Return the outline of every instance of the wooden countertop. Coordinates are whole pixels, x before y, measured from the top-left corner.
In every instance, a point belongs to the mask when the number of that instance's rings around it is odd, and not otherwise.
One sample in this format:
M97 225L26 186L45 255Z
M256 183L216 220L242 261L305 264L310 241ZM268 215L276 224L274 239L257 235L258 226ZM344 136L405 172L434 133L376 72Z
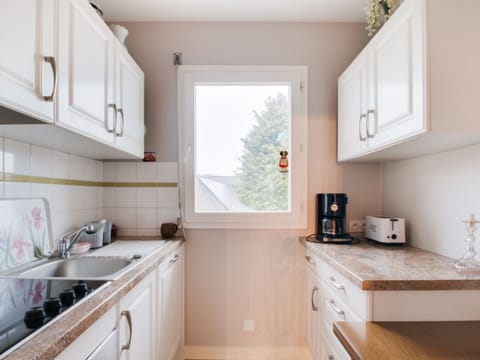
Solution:
M480 289L480 272L459 272L453 267L454 259L409 246L388 246L368 241L362 240L358 243L349 245L305 242L307 250L318 256L327 263L363 290L475 290ZM299 240L304 242L304 237Z
M441 360L467 360L480 359L480 321L463 321L459 322L383 322L379 323L369 322L334 322L334 332L353 360L400 360L405 359L428 360L432 359Z

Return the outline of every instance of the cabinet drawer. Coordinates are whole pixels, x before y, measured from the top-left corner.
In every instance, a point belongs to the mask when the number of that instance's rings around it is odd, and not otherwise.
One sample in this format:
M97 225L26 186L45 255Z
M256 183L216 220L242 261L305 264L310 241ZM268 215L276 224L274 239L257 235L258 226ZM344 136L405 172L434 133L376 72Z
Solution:
M321 352L321 360L351 360L351 358L343 346L334 334L332 328L328 329L322 329L323 341L323 348Z
M317 275L319 275L320 264L321 262L317 256L310 250L307 249L306 255L305 257L307 265L307 268Z
M326 285L326 287L334 294L335 300L339 300L344 303L355 312L358 317L364 320L367 319L368 299L369 299L368 292L362 290L345 277L328 265L323 261L321 261L319 273L321 278Z
M347 305L334 294L328 287L324 282L322 282L321 289L321 303L320 307L322 319L325 326L333 332L333 323L339 321L364 321L365 319L360 317Z

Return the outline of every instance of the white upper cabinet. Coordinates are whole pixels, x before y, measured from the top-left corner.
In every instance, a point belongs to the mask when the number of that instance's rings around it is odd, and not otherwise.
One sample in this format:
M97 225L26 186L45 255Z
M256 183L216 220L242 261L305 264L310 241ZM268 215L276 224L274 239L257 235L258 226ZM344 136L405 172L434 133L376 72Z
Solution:
M53 122L54 106L56 61L54 51L54 0L24 0L20 1L2 1L2 7L0 13L0 105L36 118L46 122Z
M425 103L423 74L425 73L424 58L424 42L423 37L424 21L422 1L416 1L409 6L399 9L393 25L385 29L381 36L376 37L369 46L368 57L368 80L369 87L366 126L369 147L373 148L399 141L407 137L426 131L424 108Z
M144 149L144 76L142 71L87 0L24 0L5 2L0 13L0 120L0 135L33 144L97 159L121 159L142 158ZM48 122L54 126L37 126L43 122Z
M136 155L142 158L144 149L144 134L145 130L144 123L144 75L142 71L129 55L124 47L118 43L116 47L116 82L115 86L116 92L116 99L115 101L117 114L115 135L116 137L116 146L128 152Z
M59 1L59 31L58 35L59 49L59 80L58 113L57 124L101 141L113 144L114 119L116 115L113 106L109 108L109 104L114 104L113 82L114 78L114 38L104 22L97 16L92 16L92 9L87 1L69 1Z
M362 52L338 79L338 161L357 159L365 161L407 158L447 150L480 142L480 108L474 99L480 79L480 48L476 45L480 31L480 23L477 18L480 11L480 2L461 0L455 3L455 16L452 17L452 2L447 0L405 0L390 19L379 31Z
M339 79L338 84L338 159L345 159L364 153L367 149L367 133L366 129L367 115L367 62L366 53L361 53Z

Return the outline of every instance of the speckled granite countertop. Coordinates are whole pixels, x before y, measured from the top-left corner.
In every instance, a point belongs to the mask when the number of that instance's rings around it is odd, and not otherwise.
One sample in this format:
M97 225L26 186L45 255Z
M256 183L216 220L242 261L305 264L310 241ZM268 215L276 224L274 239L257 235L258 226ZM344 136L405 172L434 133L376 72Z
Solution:
M348 245L314 243L305 241L305 238L300 238L307 248L322 259L340 273L364 290L472 290L480 289L480 272L457 272L453 266L453 259L419 249L407 246L397 247L386 246L363 240L358 244Z
M53 359L114 305L130 290L150 273L155 270L157 266L176 250L184 242L181 240L173 240L169 241L142 241L128 242L118 241L126 246L114 247L109 251L108 246L87 255L98 256L124 256L142 253L142 257L135 266L131 268L116 280L99 289L93 294L61 316L37 331L34 336L4 357L0 355L1 359L16 360L48 360Z

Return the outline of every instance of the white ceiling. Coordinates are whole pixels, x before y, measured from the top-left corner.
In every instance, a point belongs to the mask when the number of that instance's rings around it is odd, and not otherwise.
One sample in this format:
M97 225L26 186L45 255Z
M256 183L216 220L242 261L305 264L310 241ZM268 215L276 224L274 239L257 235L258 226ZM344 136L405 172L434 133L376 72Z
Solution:
M354 22L365 22L364 8L368 0L92 0L103 9L105 20L110 21L331 21Z

